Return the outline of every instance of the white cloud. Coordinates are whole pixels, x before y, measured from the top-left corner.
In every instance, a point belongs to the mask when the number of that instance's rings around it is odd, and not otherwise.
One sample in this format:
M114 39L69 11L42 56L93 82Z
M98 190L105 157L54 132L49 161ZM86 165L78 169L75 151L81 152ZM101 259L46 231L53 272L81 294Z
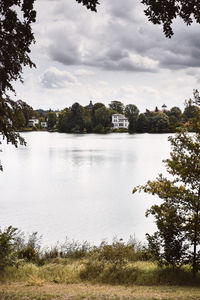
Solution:
M91 76L95 74L96 73L90 70L84 69L78 69L74 71L74 74L77 76Z
M41 102L41 107L54 108L69 106L76 101L84 105L88 104L91 96L94 101L101 101L106 104L113 99L121 99L125 104L134 103L140 108L151 107L165 103L169 105L181 105L185 99L191 96L193 88L198 88L200 77L198 70L200 63L199 25L186 26L176 21L174 28L175 35L170 40L165 38L162 32L162 27L153 25L147 21L143 11L144 7L139 1L127 0L123 3L119 0L100 0L101 4L98 9L98 13L91 12L74 0L36 0L35 5L37 12L37 22L33 28L36 39L36 44L32 46L32 59L37 65L37 70L24 71L25 85L17 84L18 96L34 106ZM31 73L31 81L27 77Z
M61 71L59 70L55 67L49 67L48 69L44 71L40 78L41 83L44 88L55 89L59 88L64 88L68 87L68 86L76 83L77 81L76 77L66 71Z

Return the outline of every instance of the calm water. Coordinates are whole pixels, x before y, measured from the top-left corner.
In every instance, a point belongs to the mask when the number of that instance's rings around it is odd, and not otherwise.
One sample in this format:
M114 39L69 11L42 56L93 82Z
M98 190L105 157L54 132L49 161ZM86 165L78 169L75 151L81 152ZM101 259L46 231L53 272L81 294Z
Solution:
M23 134L29 146L16 149L12 146L2 145L3 151L0 155L5 171L0 173L0 226L4 227L11 224L27 232L38 231L44 238L45 244L53 244L57 241L63 241L67 235L70 239L86 240L97 243L106 237L109 241L115 236L126 239L131 235L135 235L139 240L144 240L145 233L154 231L155 227L152 218L145 218L145 210L158 200L154 197L142 194L131 195L132 189L135 185L143 184L149 179L154 179L159 172L164 172L164 165L161 159L168 158L170 150L170 145L165 134L159 135L139 134L135 135L121 134L97 135L76 135L42 132L33 132Z

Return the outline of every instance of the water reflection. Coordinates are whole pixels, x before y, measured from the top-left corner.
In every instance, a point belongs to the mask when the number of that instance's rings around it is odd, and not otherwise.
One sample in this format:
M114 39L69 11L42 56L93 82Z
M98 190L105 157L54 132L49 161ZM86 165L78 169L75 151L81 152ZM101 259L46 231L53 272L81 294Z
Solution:
M114 235L126 238L135 233L136 237L143 240L146 232L154 229L153 221L144 217L145 211L155 200L147 195L137 194L133 196L131 192L134 185L145 183L149 179L154 178L159 172L163 171L162 159L168 157L169 151L168 135L150 135L146 134L136 135L120 134L98 135L76 135L41 132L33 132L24 134L29 146L16 148L4 144L1 156L4 166L4 172L0 174L0 181L1 197L0 201L1 217L1 225L6 226L11 224L28 232L37 231L45 236L46 242L51 243L64 239L66 235L72 238L97 242L104 238L112 239Z

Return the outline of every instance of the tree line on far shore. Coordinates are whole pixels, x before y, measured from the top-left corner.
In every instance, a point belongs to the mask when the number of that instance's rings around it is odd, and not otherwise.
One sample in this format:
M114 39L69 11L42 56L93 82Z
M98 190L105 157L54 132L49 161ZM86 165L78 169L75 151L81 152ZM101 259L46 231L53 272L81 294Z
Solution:
M146 109L146 112L140 113L136 105L132 104L125 105L119 101L111 101L107 108L103 103L98 102L93 105L83 106L76 102L71 107L67 107L61 111L59 113L51 110L44 110L40 109L33 111L33 110L28 114L22 110L18 111L14 119L15 126L17 130L22 130L28 127L28 119L34 116L42 122L47 121L47 130L54 130L66 133L107 133L113 131L122 132L127 131L130 133L161 133L176 132L177 129L186 127L188 131L194 131L192 120L200 111L199 107L189 100L186 103L183 113L180 108L175 106L168 110L165 105L160 109L156 106L154 110L150 110ZM114 129L112 123L112 114L123 114L128 118L129 124L128 130L123 128L118 129ZM31 129L35 130L40 129L40 125L38 125Z

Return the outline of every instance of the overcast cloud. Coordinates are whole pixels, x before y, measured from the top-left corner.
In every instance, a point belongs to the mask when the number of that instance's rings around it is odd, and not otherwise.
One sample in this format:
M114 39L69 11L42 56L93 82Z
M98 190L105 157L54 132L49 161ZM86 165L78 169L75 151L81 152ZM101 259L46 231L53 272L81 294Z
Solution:
M74 0L36 0L37 22L34 26L34 30L37 43L32 48L32 56L37 65L37 70L25 71L25 85L21 87L17 85L18 94L23 97L35 107L34 100L37 96L37 107L40 98L40 107L63 108L70 105L77 100L84 105L92 98L93 102L100 100L106 104L110 101L117 98L125 103L134 103L141 109L166 103L170 106L175 105L181 106L185 98L192 94L192 88L198 88L199 83L200 49L199 33L200 25L187 26L178 21L174 25L175 36L169 40L163 35L161 27L150 24L143 13L144 6L138 0L114 1L110 0L102 1L97 14L89 11ZM30 82L37 85L31 93ZM100 82L104 82L103 86Z

